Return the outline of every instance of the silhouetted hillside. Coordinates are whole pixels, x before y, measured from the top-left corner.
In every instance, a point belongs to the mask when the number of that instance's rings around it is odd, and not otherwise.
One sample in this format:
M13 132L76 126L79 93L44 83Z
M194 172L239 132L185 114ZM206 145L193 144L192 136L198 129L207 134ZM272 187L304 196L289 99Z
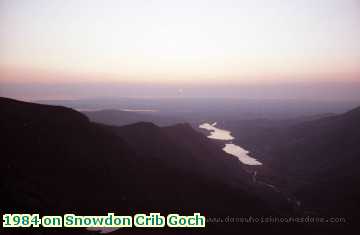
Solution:
M360 174L358 168L360 161L360 149L359 145L360 135L360 109L358 108L341 115L322 119L297 125L291 128L286 132L287 140L284 144L275 146L271 153L271 161L273 166L297 180L303 181L297 186L296 193L303 200L305 204L314 209L323 213L351 218L358 215L360 207L359 203L360 193Z
M336 217L346 217L349 222L354 222L359 218L360 180L359 166L360 162L360 107L345 113L303 122L288 122L270 121L264 122L249 121L245 124L227 125L237 137L236 141L247 148L272 169L272 173L277 175L277 182L291 191L299 198L305 210L314 215L326 215Z
M196 211L204 214L208 217L242 217L268 215L285 215L291 212L287 209L272 208L263 198L267 195L258 195L259 189L255 189L237 161L232 157L223 153L214 146L212 142L186 124L182 124L171 127L161 128L149 123L142 123L121 127L107 126L89 122L85 116L73 110L67 108L35 104L0 98L0 128L2 139L0 179L1 207L2 213L17 213L22 212L60 215L67 212L91 215L112 212L124 215L145 212L153 212L191 214ZM221 231L238 231L240 225L242 231L264 229L256 225L210 223L206 229L206 233L217 234ZM117 231L113 234L124 234L138 232L142 234L149 230L134 229ZM170 230L175 233L197 233L197 231ZM88 232L81 229L76 231L83 234Z

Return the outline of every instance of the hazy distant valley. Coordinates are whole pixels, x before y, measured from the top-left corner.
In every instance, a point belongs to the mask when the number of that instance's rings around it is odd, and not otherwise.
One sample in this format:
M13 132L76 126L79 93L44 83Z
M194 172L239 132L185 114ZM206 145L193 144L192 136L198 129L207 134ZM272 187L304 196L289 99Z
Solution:
M360 108L351 107L349 112L342 112L353 104L341 103L332 107L289 103L272 104L261 108L250 108L245 104L236 109L233 103L220 100L216 109L223 108L224 112L211 113L212 107L206 106L207 101L179 104L179 100L146 101L144 106L137 100L130 105L107 101L92 102L86 101L43 101L42 103L60 104L81 110L83 114L67 108L19 102L2 98L1 105L3 112L1 129L5 136L6 144L2 167L2 176L11 180L11 184L2 182L2 192L8 200L3 209L16 208L22 212L32 208L49 213L54 213L48 206L56 201L61 202L60 210L64 212L75 209L80 213L104 213L103 209L121 211L149 211L156 209L166 213L170 211L202 211L212 218L227 216L295 216L336 217L346 218L346 223L306 224L291 224L297 227L300 234L309 229L336 233L352 225L358 218L358 205L360 176L357 169L360 154L358 144L360 137ZM208 233L215 234L219 231L235 232L241 224L210 224ZM260 232L270 226L285 232L287 226L276 225L255 226ZM92 179L92 184L78 186L86 177ZM76 197L65 194L70 187ZM248 224L244 229L253 231L254 227ZM23 191L21 197L13 195L19 190ZM52 187L52 182L57 182L57 188ZM39 181L45 174L48 179ZM93 194L94 188L102 190ZM322 112L315 113L315 108Z

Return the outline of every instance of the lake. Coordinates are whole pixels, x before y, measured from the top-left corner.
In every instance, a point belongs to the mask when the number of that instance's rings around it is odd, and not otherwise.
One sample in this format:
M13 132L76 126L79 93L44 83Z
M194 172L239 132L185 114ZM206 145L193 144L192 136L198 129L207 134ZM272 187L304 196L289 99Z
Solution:
M225 146L222 150L225 152L238 158L240 162L241 162L246 165L262 165L262 163L257 160L249 155L249 151L246 150L238 145L237 145L232 142L235 138L232 136L230 131L223 129L218 128L216 127L217 123L215 122L211 124L209 123L204 123L200 125L199 124L199 128L205 129L209 131L210 131L210 133L207 137L211 139L222 140L225 142Z

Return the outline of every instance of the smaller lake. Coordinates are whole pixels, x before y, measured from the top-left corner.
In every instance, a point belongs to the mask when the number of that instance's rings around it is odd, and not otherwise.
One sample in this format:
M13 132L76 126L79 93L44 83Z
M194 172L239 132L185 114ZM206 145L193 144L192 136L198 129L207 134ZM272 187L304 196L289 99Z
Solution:
M205 129L210 131L210 136L209 134L208 138L220 140L233 140L234 138L229 131L217 128L214 126L217 124L216 122L212 124L206 123L204 123L199 126L199 128Z
M207 137L211 139L221 140L225 141L225 146L223 149L223 151L238 158L243 164L250 165L262 165L262 163L257 160L256 159L249 156L249 151L246 150L237 145L232 143L231 140L232 140L236 139L232 136L230 131L222 129L215 127L217 124L216 122L212 124L206 123L199 125L199 128L205 129L209 131L210 131L210 133Z

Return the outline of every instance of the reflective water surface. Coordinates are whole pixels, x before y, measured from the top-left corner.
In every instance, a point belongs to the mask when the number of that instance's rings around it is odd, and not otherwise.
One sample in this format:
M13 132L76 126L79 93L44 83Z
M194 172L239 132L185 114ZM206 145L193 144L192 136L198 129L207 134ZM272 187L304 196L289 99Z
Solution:
M223 151L227 153L237 157L243 164L250 165L262 165L262 163L257 160L256 159L249 156L249 151L248 151L233 143L228 141L230 141L236 139L232 136L230 131L222 129L215 127L217 124L217 122L212 123L214 124L204 123L200 125L199 124L199 128L205 129L211 132L210 133L208 137L208 138L227 141L224 148L223 147Z

